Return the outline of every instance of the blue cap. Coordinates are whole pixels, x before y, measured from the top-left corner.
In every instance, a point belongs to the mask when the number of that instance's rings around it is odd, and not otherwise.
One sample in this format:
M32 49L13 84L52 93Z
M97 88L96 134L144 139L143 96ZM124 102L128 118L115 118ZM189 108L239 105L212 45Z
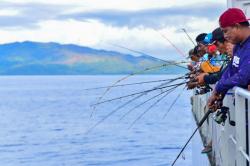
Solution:
M212 42L212 33L208 33L205 37L202 43L206 45L213 43Z

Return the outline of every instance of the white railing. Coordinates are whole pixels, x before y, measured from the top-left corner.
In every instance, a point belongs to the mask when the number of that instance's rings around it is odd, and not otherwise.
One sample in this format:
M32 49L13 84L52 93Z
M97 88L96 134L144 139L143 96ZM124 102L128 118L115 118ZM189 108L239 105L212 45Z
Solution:
M209 118L203 125L200 130L201 135L205 144L208 144L212 139L212 145L213 149L210 158L211 156L212 165L221 166L250 166L250 160L249 149L250 145L249 136L250 131L248 125L250 121L250 113L248 109L248 105L250 105L250 92L241 88L235 88L235 90L229 92L226 96L223 102L223 105L229 108L230 115L233 122L234 120L237 125L233 126L229 124L229 120L228 116L224 126L215 122L212 114ZM210 94L203 95L195 95L192 97L193 107L193 111L195 118L199 121L203 116L207 110L206 106L207 100Z
M235 116L236 120L238 124L236 126L236 136L237 158L237 165L248 166L249 166L249 126L249 112L248 108L250 96L250 93L247 91L243 89L237 88L235 91Z

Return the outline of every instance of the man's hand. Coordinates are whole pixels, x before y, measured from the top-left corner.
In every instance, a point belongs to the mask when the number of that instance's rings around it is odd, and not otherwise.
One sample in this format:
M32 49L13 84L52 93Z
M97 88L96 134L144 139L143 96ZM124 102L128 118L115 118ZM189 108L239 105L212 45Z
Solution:
M211 109L215 111L217 110L219 106L217 102L222 100L222 98L220 94L218 94L215 90L211 93L213 94L209 97L208 101L208 105L209 109Z
M192 64L188 64L188 66L187 64L188 70L193 71L194 69Z
M207 74L208 76L208 73L200 73L197 77L196 75L196 79L199 85L203 85L204 83L204 78Z
M197 82L188 82L187 85L187 89L195 89L193 88L197 87L198 83L197 85Z

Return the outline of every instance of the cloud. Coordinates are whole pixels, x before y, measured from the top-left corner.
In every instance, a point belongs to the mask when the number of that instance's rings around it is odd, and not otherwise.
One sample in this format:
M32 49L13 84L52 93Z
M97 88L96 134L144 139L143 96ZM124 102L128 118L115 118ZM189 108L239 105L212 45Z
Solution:
M161 8L157 8L134 10L120 10L108 9L102 10L98 9L94 10L83 10L83 12L73 12L78 6L74 5L64 4L58 5L54 4L36 3L18 3L2 2L0 8L0 10L12 10L19 11L19 15L12 15L8 16L4 15L0 16L0 27L37 28L39 27L39 23L50 20L57 20L66 21L70 19L81 21L85 22L89 20L96 20L101 22L107 25L118 27L130 27L128 28L140 27L161 28L167 26L174 26L176 27L185 25L189 22L196 21L197 18L202 19L215 20L225 8L221 3L215 3L201 4L180 6L176 6Z
M74 19L80 21L89 20L89 19L93 20L97 20L105 24L118 27L123 27L125 26L130 28L139 27L162 28L166 26L174 26L176 27L180 25L188 24L188 22L196 21L198 19L202 19L213 20L217 19L220 14L225 8L219 3L211 3L206 5L202 4L194 6L182 6L163 8L158 8L141 10L135 11L113 10L100 10L87 12L83 12L72 14L59 16L60 19Z
M143 8L139 5L140 8L133 9L116 7L111 9L96 8L92 8L85 4L87 6L80 6L85 3L74 5L70 5L74 3L59 3L60 5L55 4L33 3L13 3L1 2L0 11L4 11L0 15L0 29L1 43L29 40L43 42L48 42L52 41L62 43L72 43L102 49L106 49L115 50L123 52L127 52L126 50L117 48L109 45L108 43L114 43L122 45L132 49L139 50L157 57L165 59L178 59L181 57L173 47L157 33L154 29L158 29L161 33L165 35L179 48L185 53L193 46L191 42L187 40L181 29L185 27L191 37L194 39L197 34L201 32L209 32L216 28L218 15L224 10L223 4L215 3L199 4L195 2L193 6L188 4L176 3L183 6L172 6L162 5L162 9L155 5L154 8L147 4L147 8Z
M56 20L59 15L72 8L74 6L70 5L61 5L38 3L17 3L5 2L1 2L0 9L1 10L7 10L10 11L8 12L15 11L19 14L11 15L0 15L0 27L7 28L39 28L38 24L43 21L52 20Z

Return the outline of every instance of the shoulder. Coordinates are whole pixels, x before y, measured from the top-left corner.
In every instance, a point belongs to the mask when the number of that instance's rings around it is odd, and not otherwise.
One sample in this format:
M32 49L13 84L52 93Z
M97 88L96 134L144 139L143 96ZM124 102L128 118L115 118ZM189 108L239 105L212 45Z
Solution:
M248 39L247 40L244 44L244 47L243 45L244 49L245 49L249 50L250 48L250 38Z

